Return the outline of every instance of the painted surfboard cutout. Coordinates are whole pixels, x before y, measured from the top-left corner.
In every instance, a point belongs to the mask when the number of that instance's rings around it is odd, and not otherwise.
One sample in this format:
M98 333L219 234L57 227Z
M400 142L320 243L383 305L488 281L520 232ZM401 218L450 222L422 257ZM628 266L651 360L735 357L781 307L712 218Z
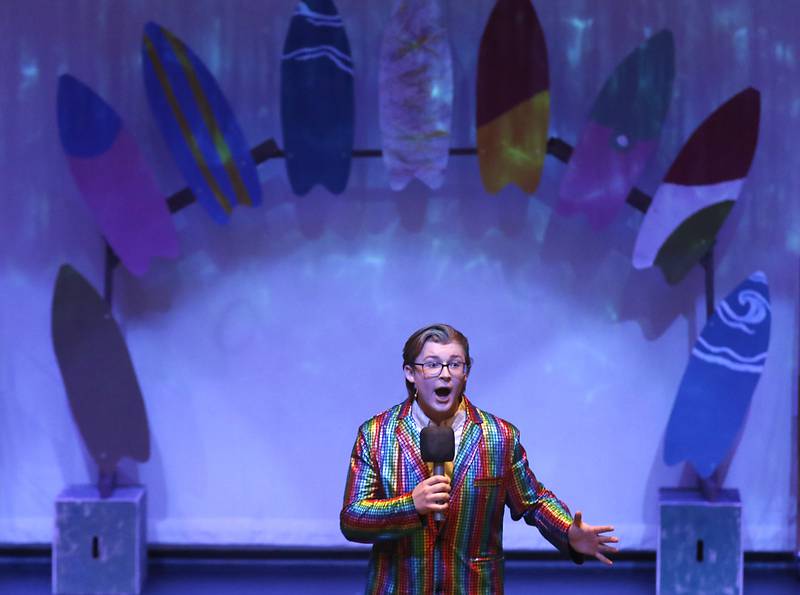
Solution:
M261 190L255 164L241 129L226 99L213 76L189 47L169 31L151 21L144 26L142 57L145 86L150 108L174 159L199 203L203 205L214 220L221 224L226 223L235 204L254 206L261 204Z
M146 164L133 137L123 125L122 120L113 108L83 82L68 74L59 76L57 99L57 110L60 141L76 184L104 236L125 267L136 276L147 272L151 260L156 257L176 258L179 250L177 235L164 196L159 190L150 169Z
M549 75L546 44L542 28L530 0L498 0L491 13L481 39L478 58L476 123L479 166L483 184L487 192L494 194L509 184L515 184L531 195L538 187L547 146L550 98L549 91Z
M571 156L560 187L557 213L567 215L585 213L595 230L607 226L618 213L655 150L669 106L674 76L674 43L671 31L663 30L651 37L627 56L617 67L605 83L590 112L589 119Z
M683 461L689 461L702 478L708 478L726 458L745 420L751 399L766 362L771 328L771 313L769 293L766 276L761 272L756 272L738 286L719 304L696 341L678 391L668 424L665 439L664 461L670 465Z
M452 58L439 0L395 0L390 20L384 32L380 57L379 90L380 123L383 146L383 159L389 173L390 185L393 190L401 190L415 177L434 190L443 184L443 173L448 163L453 99L453 79Z
M64 265L60 268L54 291L51 318L51 330L54 349L65 387L72 415L89 452L103 474L112 474L121 458L127 457L143 463L150 457L150 441L146 410L138 382L125 341L108 305L82 275L69 265Z
M760 115L760 94L755 88L747 88L730 99L710 115L695 131L683 147L658 188L643 221L634 247L633 266L640 270L655 265L659 267L670 284L677 284L708 251L738 197L753 160L758 138Z
M343 22L332 0L305 0L298 3L290 23L283 51L281 67L281 119L287 172L293 192L298 195L306 195L315 184L320 184L336 195L346 188L350 172L354 132L354 81L350 47Z

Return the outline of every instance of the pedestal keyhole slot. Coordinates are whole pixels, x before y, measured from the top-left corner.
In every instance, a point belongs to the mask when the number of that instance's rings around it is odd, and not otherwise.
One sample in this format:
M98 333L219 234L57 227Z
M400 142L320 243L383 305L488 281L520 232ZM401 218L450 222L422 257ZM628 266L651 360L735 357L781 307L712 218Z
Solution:
M704 543L702 539L697 540L696 547L696 556L697 562L703 562L704 558Z
M97 559L99 558L99 539L97 536L93 536L92 541L92 558L96 560Z

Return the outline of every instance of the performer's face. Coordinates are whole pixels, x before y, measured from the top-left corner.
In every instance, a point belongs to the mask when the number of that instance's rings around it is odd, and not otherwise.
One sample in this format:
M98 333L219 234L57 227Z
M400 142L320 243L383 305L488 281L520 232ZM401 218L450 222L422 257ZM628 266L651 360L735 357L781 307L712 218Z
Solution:
M455 364L453 368L458 368L459 362L462 366L457 370L451 370L449 366L443 367L437 377L420 365L406 365L404 368L406 379L410 382L415 384L419 404L425 414L432 420L438 423L454 415L458 408L466 383L466 357L463 347L457 342L442 344L427 340L415 361L419 363L429 362Z

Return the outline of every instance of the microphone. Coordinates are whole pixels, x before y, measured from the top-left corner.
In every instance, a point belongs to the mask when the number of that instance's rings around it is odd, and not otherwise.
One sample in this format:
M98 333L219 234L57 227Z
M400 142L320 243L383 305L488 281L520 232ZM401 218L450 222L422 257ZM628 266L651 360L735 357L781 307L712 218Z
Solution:
M455 440L454 433L451 427L429 425L421 430L420 437L421 454L424 462L433 462L433 475L444 475L444 462L451 461L454 459L455 451ZM441 521L445 518L441 511L436 511L433 516L435 521Z

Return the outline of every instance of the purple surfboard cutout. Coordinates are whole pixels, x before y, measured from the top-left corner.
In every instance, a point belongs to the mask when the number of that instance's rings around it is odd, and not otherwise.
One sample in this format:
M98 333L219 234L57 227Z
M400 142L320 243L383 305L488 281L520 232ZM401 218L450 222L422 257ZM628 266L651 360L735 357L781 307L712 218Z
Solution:
M608 225L621 209L633 187L656 148L659 135L668 109L674 75L674 44L672 34L666 29L654 35L632 51L614 70L604 85L592 108L588 122L571 156L561 184L557 212L566 215L585 213L592 227L599 229Z
M150 453L150 441L146 410L134 368L125 341L108 305L82 275L69 265L63 265L59 271L53 295L51 323L53 346L67 394L72 415L89 452L100 470L101 477L113 474L120 459L126 457L142 462L148 460Z
M557 214L570 215L585 212L592 227L600 230L610 224L624 204L629 193L656 148L657 141L639 141L627 150L623 152L613 150L615 130L590 122L586 126L572 155L559 192L560 200L557 209Z
M105 140L109 135L107 113L115 113L111 107L87 86L70 75L62 75L59 80L58 107L62 144L74 179L104 236L125 267L134 274L140 276L148 270L151 260L156 257L176 258L179 252L178 239L164 196L158 189L154 177L143 159L135 140L123 126L118 126L110 142L96 143L103 149L92 154L75 155L71 139L82 135L84 142L92 137Z

